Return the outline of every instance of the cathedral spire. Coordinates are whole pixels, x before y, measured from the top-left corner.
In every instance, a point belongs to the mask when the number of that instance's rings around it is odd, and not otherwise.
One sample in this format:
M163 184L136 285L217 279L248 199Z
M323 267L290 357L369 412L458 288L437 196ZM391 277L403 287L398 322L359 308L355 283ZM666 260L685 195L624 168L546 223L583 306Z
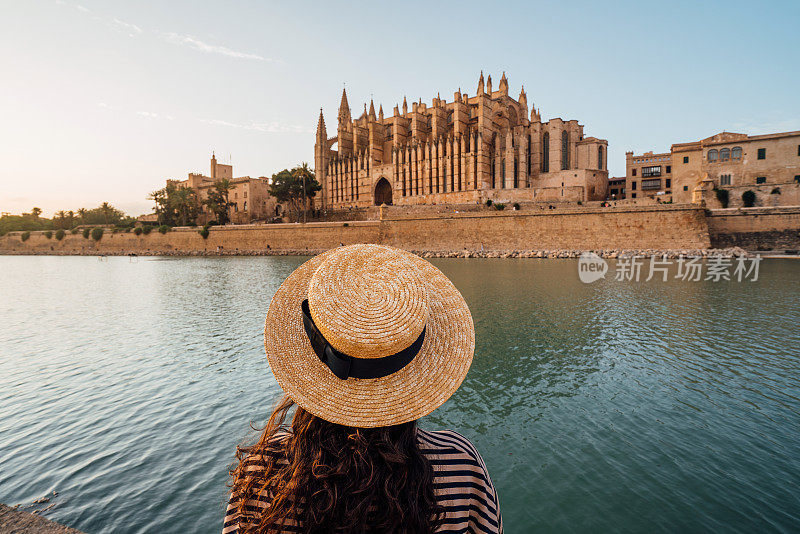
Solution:
M405 95L404 98L402 106L403 115L407 114L408 110L408 106L407 101Z
M484 76L482 70L481 71L480 76L478 84L477 94L480 95L484 94Z
M318 122L317 131L317 137L321 139L327 139L326 125L325 124L322 107L320 111Z
M376 116L375 111L373 99L371 99L370 104L369 110L369 114L368 115L371 120L376 120Z
M382 107L382 103L379 107L379 111L378 116L379 120L382 121L384 120L384 113Z
M486 91L491 97L492 89L492 82L491 75L488 75L487 80L487 84Z
M521 91L518 98L519 103L522 104L527 110L527 97L524 88L524 84L521 89Z
M348 102L345 87L343 89L340 106L338 116L339 122L349 122L351 117L350 110Z
M502 94L507 95L508 95L508 81L504 70L499 84L499 90Z

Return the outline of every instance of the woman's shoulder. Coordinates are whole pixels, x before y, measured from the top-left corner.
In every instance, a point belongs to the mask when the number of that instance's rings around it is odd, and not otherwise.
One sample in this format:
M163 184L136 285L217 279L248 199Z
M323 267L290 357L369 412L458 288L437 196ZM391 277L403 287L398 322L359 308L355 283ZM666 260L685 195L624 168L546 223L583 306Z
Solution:
M473 444L464 435L452 430L438 430L434 431L428 430L418 429L418 440L422 446L423 450L427 449L432 452L447 453L451 454L455 453L464 455L482 463L481 456Z

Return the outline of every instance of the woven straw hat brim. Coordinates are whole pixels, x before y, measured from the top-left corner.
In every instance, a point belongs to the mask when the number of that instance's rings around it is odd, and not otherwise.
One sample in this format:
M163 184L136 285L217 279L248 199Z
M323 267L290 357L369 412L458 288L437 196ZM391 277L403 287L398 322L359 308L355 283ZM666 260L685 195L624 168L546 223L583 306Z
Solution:
M333 249L307 261L295 270L283 283L272 298L267 314L265 326L265 351L273 374L284 392L305 410L327 421L348 426L366 428L395 425L419 419L442 405L460 386L471 365L475 346L474 327L470 312L461 294L444 274L424 259L402 250L420 271L428 290L430 311L423 345L416 357L400 371L382 378L340 380L316 356L303 327L301 304L307 297L309 281L322 261L340 249Z

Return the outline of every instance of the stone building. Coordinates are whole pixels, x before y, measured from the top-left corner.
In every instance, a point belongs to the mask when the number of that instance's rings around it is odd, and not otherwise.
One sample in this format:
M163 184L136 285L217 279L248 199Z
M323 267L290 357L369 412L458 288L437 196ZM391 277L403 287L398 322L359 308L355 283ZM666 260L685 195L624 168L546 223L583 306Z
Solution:
M626 153L626 171L625 184L626 198L632 199L655 198L671 199L672 191L672 157L670 153L659 153L647 152L641 155L635 156L630 151Z
M500 202L529 201L583 201L605 199L607 183L607 140L584 136L583 126L576 121L557 118L542 122L540 110L530 106L523 86L517 99L510 98L508 81L504 73L495 91L490 76L485 80L482 72L474 97L456 90L451 103L437 95L429 106L420 100L409 107L406 99L386 118L381 105L377 114L373 103L356 119L352 118L345 90L342 94L335 135L329 138L321 109L318 123L315 148L315 172L322 186L321 199L324 208L334 210L383 204L397 205L479 203L489 199Z
M607 189L607 200L620 200L626 198L626 177L609 177Z
M695 189L706 191L726 190L730 207L739 207L743 205L742 194L746 191L753 191L756 196L756 206L779 206L800 205L800 131L750 136L741 133L723 132L699 141L673 144L669 152L661 154L646 153L635 157L631 152L627 153L626 187L629 199L636 192L638 198L662 193L664 199L671 199L677 203L688 203L693 201ZM712 207L721 207L716 192L700 196Z
M210 176L197 173L189 173L187 180L166 180L179 187L190 187L195 191L202 207L202 212L198 220L199 225L214 219L214 214L210 212L203 202L208 196L209 190L214 187L215 182L224 179L230 180L229 201L233 203L229 210L231 222L235 224L245 224L261 220L266 220L281 215L281 207L269 193L269 181L266 177L254 178L247 176L234 178L232 165L222 164L218 162L213 152L210 162Z

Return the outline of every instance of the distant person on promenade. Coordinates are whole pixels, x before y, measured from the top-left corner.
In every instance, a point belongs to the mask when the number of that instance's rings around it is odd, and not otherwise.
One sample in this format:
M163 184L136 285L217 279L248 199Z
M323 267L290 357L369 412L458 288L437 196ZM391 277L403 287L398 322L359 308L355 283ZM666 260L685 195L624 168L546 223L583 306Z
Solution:
M387 246L360 244L332 249L303 263L281 284L270 303L265 324L265 349L271 371L286 395L276 407L256 445L237 449L238 465L231 471L232 489L223 527L223 534L252 532L363 533L423 533L448 532L503 533L498 498L480 454L466 438L453 431L431 431L419 429L416 421L442 405L459 388L471 364L475 345L474 324L465 300L448 278L430 263L410 253Z

